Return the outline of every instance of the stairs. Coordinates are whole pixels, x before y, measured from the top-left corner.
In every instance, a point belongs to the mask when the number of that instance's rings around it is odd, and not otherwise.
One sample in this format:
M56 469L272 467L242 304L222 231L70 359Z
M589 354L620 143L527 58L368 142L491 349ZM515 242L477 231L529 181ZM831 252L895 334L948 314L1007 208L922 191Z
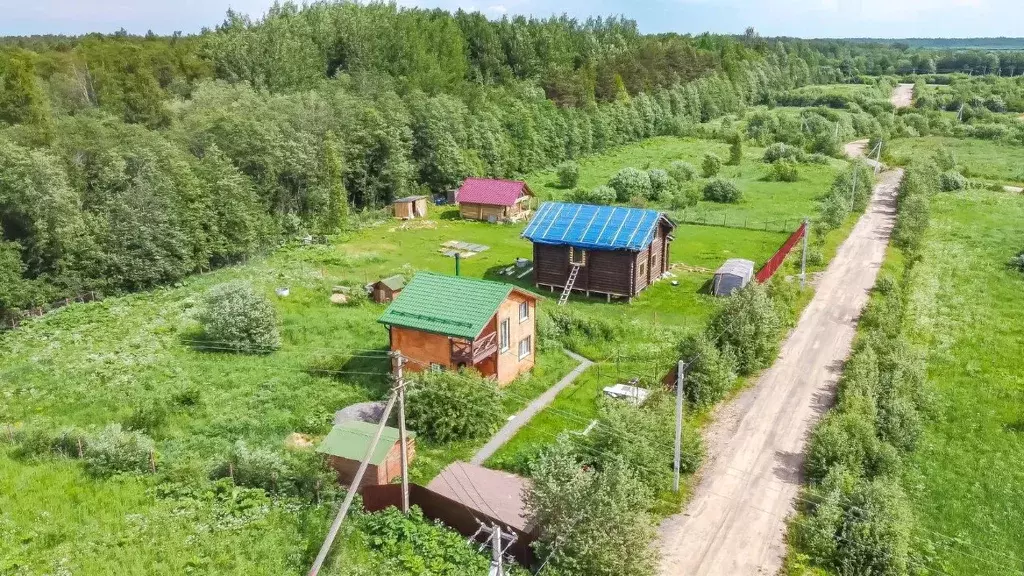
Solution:
M572 268L569 275L562 293L558 301L558 306L564 305L568 300L581 267L581 264L572 264Z

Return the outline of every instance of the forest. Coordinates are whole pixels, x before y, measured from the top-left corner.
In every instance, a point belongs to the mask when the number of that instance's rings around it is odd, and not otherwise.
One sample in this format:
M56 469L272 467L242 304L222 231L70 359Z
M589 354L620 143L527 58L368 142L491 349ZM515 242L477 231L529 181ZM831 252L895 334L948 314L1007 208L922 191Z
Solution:
M752 28L740 36L641 35L634 21L616 17L587 19L507 17L495 22L478 13L397 8L394 4L317 3L303 8L286 2L257 20L231 11L216 29L171 37L90 34L82 37L5 38L0 50L0 315L87 293L113 294L172 283L188 275L242 260L294 237L331 234L357 223L357 213L375 210L410 192L441 193L456 186L466 175L514 176L655 135L680 135L690 125L774 100L778 94L808 83L861 82L861 75L970 69L980 73L1016 73L1022 54L968 51L932 54L906 47L760 38Z

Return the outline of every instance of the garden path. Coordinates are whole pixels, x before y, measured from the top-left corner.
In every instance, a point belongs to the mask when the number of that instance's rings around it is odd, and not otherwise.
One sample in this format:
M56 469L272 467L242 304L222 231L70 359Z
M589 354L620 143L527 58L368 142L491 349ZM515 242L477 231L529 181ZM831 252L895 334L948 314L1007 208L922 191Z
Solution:
M569 356L580 363L577 367L538 397L532 401L520 412L514 415L473 457L469 462L476 465L481 465L502 446L508 441L539 412L548 406L562 390L568 386L580 375L594 363L590 360L568 350L562 350Z
M811 429L833 402L836 383L851 349L859 317L882 264L895 219L895 195L903 170L882 173L869 207L822 276L814 296L781 349L779 359L737 398L721 407L705 434L709 458L701 469L693 497L684 511L665 520L660 527L661 576L748 576L777 574L786 551L786 526L801 489L805 443Z

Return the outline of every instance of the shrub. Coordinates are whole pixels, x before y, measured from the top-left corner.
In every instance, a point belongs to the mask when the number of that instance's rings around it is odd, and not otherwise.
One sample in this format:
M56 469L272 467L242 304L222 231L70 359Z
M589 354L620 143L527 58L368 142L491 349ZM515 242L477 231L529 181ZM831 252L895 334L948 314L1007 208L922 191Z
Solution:
M568 161L558 165L556 171L560 187L566 189L574 188L578 182L579 178L579 166L576 162Z
M239 439L233 446L219 466L213 470L213 478L225 478L231 476L236 485L254 488L260 488L270 492L278 492L280 484L287 474L287 470L284 459L280 453L274 450L258 447L251 447Z
M883 295L889 295L895 292L898 287L898 282L895 277L889 274L884 274L879 277L875 286L875 291Z
M416 375L413 386L407 395L407 424L425 439L443 443L467 439L478 439L492 432L502 417L502 409L500 395L495 383L471 371L452 372L448 371L435 372L427 371Z
M467 546L464 538L456 532L425 518L419 506L412 506L408 517L395 507L390 507L377 513L360 515L358 520L360 531L366 535L365 541L367 546L374 554L375 574L405 574L410 573L448 575L463 574L485 574L490 562L473 547Z
M609 186L605 185L601 185L589 190L577 189L572 192L570 197L573 201L581 203L600 205L610 205L616 201L616 191Z
M738 203L742 198L742 193L736 185L732 182L720 179L713 179L706 184L703 189L703 198L709 201L723 203Z
M799 153L799 149L780 142L776 142L767 147L763 156L763 161L770 164L783 160L796 160Z
M702 163L702 174L704 178L711 178L717 176L721 170L722 166L722 160L716 155L712 153L708 153L704 155Z
M677 184L664 169L649 169L648 176L651 187L648 198L656 202L671 197L675 190Z
M152 434L156 430L166 421L167 414L166 401L159 399L148 399L137 404L127 419L123 422L125 427L131 430L135 430Z
M941 174L939 177L939 185L941 190L945 192L949 192L966 189L968 185L968 180L963 175L956 171L951 170Z
M667 171L670 176L679 183L689 182L696 176L696 170L694 166L688 162L676 160L671 163Z
M684 393L687 399L697 407L706 407L712 405L724 397L726 392L736 379L736 367L734 358L727 352L720 351L712 340L705 333L684 338L679 347L680 357L686 361L695 359L685 372Z
M218 346L222 346L243 352L264 352L276 349L280 346L276 314L272 303L267 298L257 294L249 284L236 281L212 287L207 294L198 315L204 339Z
M743 152L743 139L741 134L737 131L730 139L730 150L729 165L739 166L742 162Z
M651 183L648 173L631 167L620 169L612 178L608 184L616 193L616 200L620 202L625 202L634 196L649 197L651 193Z
M824 165L828 165L830 160L828 156L820 153L814 153L807 157L806 161L811 164Z
M784 323L777 307L768 295L767 288L755 282L751 282L744 288L733 293L709 324L710 334L720 335L720 346L735 356L739 374L747 375L771 364L777 354L779 347L778 337Z
M832 230L841 227L846 218L850 212L850 208L845 198L836 194L829 194L822 202L820 209L820 215L819 224L825 229Z
M614 461L606 468L599 470L585 466L586 462L579 457L579 451L564 434L557 442L542 454L532 468L532 484L524 495L527 514L540 530L540 537L534 545L539 557L544 557L556 574L585 574L593 576L614 576L623 575L652 576L658 563L652 543L656 535L653 520L646 511L650 505L651 492L639 478L639 474L620 461Z
M863 411L834 411L828 413L813 431L808 445L806 463L806 472L810 482L821 482L833 468L841 468L859 476L863 475L866 463L873 451L877 441L874 423Z
M907 171L901 184L898 199L898 209L897 220L893 233L893 241L896 246L904 251L911 260L915 258L920 248L924 234L929 225L930 217L929 184L926 177L912 166Z
M675 190L670 199L670 207L676 210L689 208L697 205L698 201L703 198L703 191L699 186L691 184L692 185L682 186Z
M799 173L796 164L788 160L782 160L772 164L768 173L768 180L779 182L795 182L799 180Z
M146 435L135 431L123 430L120 424L111 424L98 433L89 437L84 450L84 457L87 471L98 476L105 476L120 472L141 472L149 469L149 460L155 446L153 440Z

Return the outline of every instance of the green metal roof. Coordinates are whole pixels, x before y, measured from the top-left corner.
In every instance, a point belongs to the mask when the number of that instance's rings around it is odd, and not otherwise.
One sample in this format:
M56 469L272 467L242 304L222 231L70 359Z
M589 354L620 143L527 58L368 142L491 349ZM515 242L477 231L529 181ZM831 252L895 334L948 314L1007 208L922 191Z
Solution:
M404 287L405 283L404 278L400 275L396 275L381 279L380 281L378 281L392 290L400 290Z
M378 424L367 423L353 420L344 422L334 427L317 448L317 452L348 459L360 461L365 457L366 452L376 433ZM369 463L373 465L378 465L382 463L391 449L399 440L400 433L398 429L385 426L380 439L371 456ZM410 439L415 437L415 433L407 430L407 435Z
M420 271L399 294L379 319L380 323L469 339L477 337L513 289L512 285L503 283Z

